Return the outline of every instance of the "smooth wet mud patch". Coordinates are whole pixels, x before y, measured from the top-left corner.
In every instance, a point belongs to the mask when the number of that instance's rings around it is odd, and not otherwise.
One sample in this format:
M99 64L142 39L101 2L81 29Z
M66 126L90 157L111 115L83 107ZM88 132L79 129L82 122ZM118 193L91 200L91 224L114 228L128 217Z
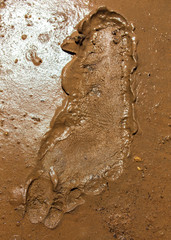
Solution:
M134 97L131 89L132 75L137 66L136 47L136 40L132 25L128 24L125 18L113 11L110 11L104 7L100 7L97 11L93 12L80 22L77 27L77 31L69 37L65 39L62 45L63 50L73 55L73 59L65 66L62 72L62 86L65 96L62 107L57 110L51 122L50 130L46 134L42 140L41 145L37 159L37 169L42 169L43 173L27 186L26 205L26 211L32 223L43 222L48 228L55 228L61 220L64 213L72 211L78 206L84 203L84 195L96 195L101 193L107 186L107 182L116 180L121 174L123 170L123 163L129 153L132 136L137 130L134 115L133 105Z

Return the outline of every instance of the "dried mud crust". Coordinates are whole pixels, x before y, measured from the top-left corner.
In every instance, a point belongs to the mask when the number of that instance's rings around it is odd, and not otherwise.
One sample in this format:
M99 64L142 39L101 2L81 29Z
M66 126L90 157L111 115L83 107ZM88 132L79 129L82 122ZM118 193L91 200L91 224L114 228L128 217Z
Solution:
M79 23L75 32L63 42L62 49L67 52L74 55L72 60L64 68L62 74L62 87L66 96L61 108L57 110L51 122L51 127L49 132L45 136L42 141L38 156L37 165L34 173L28 177L28 181L25 187L25 198L26 212L31 222L34 223L42 222L49 228L55 228L61 220L64 213L72 211L78 206L84 203L84 194L95 195L101 193L105 188L108 181L113 181L119 177L122 172L124 159L128 155L132 136L137 130L136 124L134 118L133 104L134 98L131 88L131 76L137 67L136 46L136 41L132 26L119 14L102 7L93 12Z

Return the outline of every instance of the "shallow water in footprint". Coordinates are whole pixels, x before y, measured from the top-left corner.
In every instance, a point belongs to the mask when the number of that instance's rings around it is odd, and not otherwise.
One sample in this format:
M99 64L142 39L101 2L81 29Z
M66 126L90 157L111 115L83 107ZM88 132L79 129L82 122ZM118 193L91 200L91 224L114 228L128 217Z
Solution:
M51 122L51 127L42 140L41 145L37 159L37 166L34 172L29 176L26 185L26 211L32 223L43 222L48 228L55 228L60 221L64 213L72 211L78 206L84 203L84 194L95 195L101 193L105 188L108 181L113 181L119 177L123 169L123 163L128 154L132 136L137 130L133 108L134 97L131 88L132 75L137 65L136 50L136 40L133 30L133 26L129 24L122 16L117 13L101 7L82 20L77 27L77 31L65 39L61 47L65 51L74 55L72 59L64 68L62 72L62 88L65 94L65 98L61 107L57 109L55 114Z

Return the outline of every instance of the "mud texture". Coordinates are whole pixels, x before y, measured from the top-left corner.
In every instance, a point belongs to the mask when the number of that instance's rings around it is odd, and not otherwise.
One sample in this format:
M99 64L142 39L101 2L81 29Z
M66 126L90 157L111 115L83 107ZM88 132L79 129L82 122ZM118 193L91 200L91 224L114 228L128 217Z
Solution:
M169 36L169 1L122 1L83 1L64 2L63 6L53 1L48 5L43 0L41 5L35 1L2 1L1 6L1 90L1 144L0 148L1 166L1 187L0 191L1 211L0 239L7 240L35 239L111 240L109 239L144 240L170 239L169 212L170 142L170 107L169 56L168 50ZM38 8L42 9L40 14Z

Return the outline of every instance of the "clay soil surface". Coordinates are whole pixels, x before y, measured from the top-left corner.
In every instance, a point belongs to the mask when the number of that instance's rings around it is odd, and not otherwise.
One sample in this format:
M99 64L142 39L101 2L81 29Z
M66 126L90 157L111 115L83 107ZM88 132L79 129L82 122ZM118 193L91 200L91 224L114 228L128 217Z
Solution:
M171 20L169 16L171 5L170 0L112 0L70 1L56 1L59 11L51 14L55 1L49 1L49 6L42 0L42 9L38 11L37 1L2 1L0 3L1 24L0 29L1 44L0 69L1 78L0 87L0 240L113 240L171 240L170 192L171 156L171 106L170 57L169 48ZM71 34L76 24L88 13L100 6L104 6L119 13L135 26L135 34L138 41L137 51L138 57L138 66L133 75L133 82L132 89L136 97L135 106L135 117L138 124L138 131L134 134L129 157L124 160L123 173L116 181L110 182L103 192L96 196L85 196L85 203L65 215L57 227L52 230L40 223L36 224L31 223L27 215L22 217L22 209L17 209L17 204L11 196L12 190L23 185L36 164L36 157L42 137L46 133L55 111L61 104L60 100L62 96L60 81L61 70L71 58L61 53L60 45L65 38ZM17 22L11 13L16 12L17 6L22 8L22 3L27 5L25 13L19 10L16 19L22 18L21 22ZM51 25L46 25L45 20L41 31L40 19L46 19L46 8L51 9L47 13ZM55 25L55 13L60 25ZM38 44L38 49L33 46ZM34 59L31 57L34 51Z

